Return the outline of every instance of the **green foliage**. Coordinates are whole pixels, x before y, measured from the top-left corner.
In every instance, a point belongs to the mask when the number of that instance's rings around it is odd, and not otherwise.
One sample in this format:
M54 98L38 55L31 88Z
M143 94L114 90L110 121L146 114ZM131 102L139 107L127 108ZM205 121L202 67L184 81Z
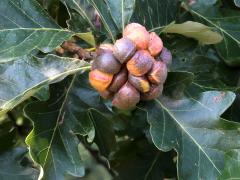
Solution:
M130 19L134 10L135 2L136 1L128 0L115 0L117 1L106 0L107 6L108 6L112 17L119 30L123 30L125 26Z
M238 138L239 140L238 130L239 126L221 119L220 116L232 102L235 97L233 93L223 92L217 92L211 91L200 94L198 98L176 100L161 98L163 99L157 99L153 102L146 104L146 109L148 113L148 120L150 124L150 133L154 143L160 150L167 151L174 148L178 153L178 172L179 170L178 178L181 179L205 179L215 179L220 175L224 167L224 158L225 152L227 152L231 149L235 149L239 148ZM232 136L230 143L227 137ZM229 127L225 127L227 123Z
M240 7L240 1L238 0L234 0L235 5L238 7Z
M156 0L153 0L149 1L136 1L133 15L131 19L131 22L139 22L140 24L144 24L148 29L152 31L156 31L162 28L170 23L175 20L176 20L180 2L177 0L168 0L162 1Z
M32 56L26 56L11 62L3 63L0 64L1 78L0 80L2 87L0 90L0 109L0 113L3 113L13 108L20 103L28 98L33 95L43 87L57 81L64 79L67 75L75 73L79 71L89 69L88 63L79 61L69 58L63 58L53 55L49 55L43 58L39 58Z
M0 54L1 62L10 61L30 53L35 49L39 49L46 53L51 51L62 43L62 41L69 39L74 33L68 30L64 30L59 26L44 12L39 4L35 1L25 0L27 1L13 0L3 0L0 4L0 9L1 13L0 18L0 30L1 49L0 47L1 55Z
M194 3L188 7L190 12L194 15L195 18L201 22L205 23L210 26L216 28L221 34L223 38L222 42L216 45L217 52L218 52L221 58L223 58L226 63L232 66L239 66L240 62L240 30L239 32L240 26L240 13L239 11L223 7L221 7L221 1L212 1L210 2L206 0L200 1L200 0L195 3Z
M239 179L240 129L239 118L240 66L240 26L239 1L210 0L196 0L192 1L182 0L77 0L0 0L0 147L0 179L41 179L52 180L75 179L109 179L154 180L167 178L190 179ZM163 39L164 45L173 53L173 61L170 67L162 96L152 101L139 103L135 109L128 111L121 111L112 107L111 101L105 100L88 84L88 72L93 58L92 51L102 42L114 42L120 37L125 26L132 21L145 25L149 31L155 31ZM81 52L92 55L86 59L73 58L73 52L60 54L56 49L65 41L70 39L82 47Z
M44 178L49 179L63 179L66 174L70 174L75 176L80 177L84 175L84 168L82 164L80 156L77 149L79 142L75 136L75 134L79 134L84 135L88 134L91 129L91 122L85 122L85 124L81 124L76 120L80 117L84 117L84 113L78 112L79 117L75 117L76 112L72 113L71 111L75 111L69 105L69 94L73 85L73 80L68 81L66 85L59 84L56 88L51 91L51 98L46 102L34 102L30 104L25 107L24 111L27 117L33 121L34 128L28 136L26 140L27 145L30 147L30 151L31 155L36 162L42 166L44 173ZM69 119L74 117L75 121L69 120Z
M27 152L27 150L26 148L18 147L1 154L0 155L1 164L0 165L1 169L0 174L0 179L11 179L16 180L20 179L27 180L32 180L37 179L38 173L38 171L30 166L27 162L24 163L24 156ZM26 165L24 165L20 164L23 163Z

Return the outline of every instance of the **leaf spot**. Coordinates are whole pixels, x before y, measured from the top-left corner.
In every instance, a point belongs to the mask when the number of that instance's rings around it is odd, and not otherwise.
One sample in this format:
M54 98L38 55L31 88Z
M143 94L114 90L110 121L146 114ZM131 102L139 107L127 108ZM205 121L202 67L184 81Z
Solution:
M221 92L220 95L214 97L214 102L217 103L221 102L224 96L225 96L225 92Z

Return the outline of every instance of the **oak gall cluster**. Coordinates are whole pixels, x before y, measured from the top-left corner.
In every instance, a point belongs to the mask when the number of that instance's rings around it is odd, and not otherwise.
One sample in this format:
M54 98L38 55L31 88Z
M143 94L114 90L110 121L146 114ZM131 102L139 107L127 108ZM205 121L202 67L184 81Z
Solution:
M91 71L89 74L89 79L91 86L99 92L100 96L106 99L112 99L112 105L120 109L130 109L135 107L137 103L141 100L145 101L154 99L161 95L163 90L163 85L167 77L167 66L172 62L172 56L170 51L164 47L161 38L154 32L149 33L144 26L137 23L130 23L124 30L122 38L116 41L114 45L110 44L101 44L96 51L97 57L93 62Z

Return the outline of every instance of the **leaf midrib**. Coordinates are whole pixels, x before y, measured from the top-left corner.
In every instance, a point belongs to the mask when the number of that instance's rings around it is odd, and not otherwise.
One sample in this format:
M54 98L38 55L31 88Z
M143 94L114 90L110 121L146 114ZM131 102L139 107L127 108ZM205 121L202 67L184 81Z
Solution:
M0 29L0 32L9 31L25 30L34 31L56 31L65 32L74 33L74 32L67 29L50 28L44 28L38 27L40 28L28 28L21 27L17 28L12 28L4 29Z
M212 21L207 18L206 18L197 12L191 9L191 13L192 12L198 16L202 18L206 21L214 26L227 35L232 39L238 43L239 45L240 43L240 41L238 40L230 34L225 30L216 24Z
M112 32L108 24L105 19L102 15L101 12L93 0L88 0L88 2L91 1L90 3L90 5L92 1L92 6L96 9L104 25L112 40L114 43L116 41Z
M21 11L27 18L35 24L39 25L40 27L44 27L42 25L37 22L33 19L31 19L33 18L29 16L23 9L19 8L19 6L17 6L12 0L8 1L15 7ZM17 23L16 24L19 26ZM13 22L14 22L14 21L13 20Z
M24 94L25 94L34 89L40 88L40 86L48 82L48 81L52 81L62 76L66 75L70 73L75 72L82 70L87 70L92 66L83 66L85 67L81 67L77 68L62 72L62 73L56 75L51 77L52 78L48 78L35 85L30 88L26 89L25 91L11 99L6 102L8 103L6 103L2 106L0 108L0 112L5 109L3 108L6 107L17 98L24 96Z
M86 13L76 1L74 0L73 3L76 4L77 8L78 7L80 11L79 13L81 14L81 12L84 17L85 15L85 17L92 28L95 29L95 27L92 22L89 18ZM65 4L67 3L65 2L64 2ZM66 5L66 7L67 7L67 6Z
M125 1L126 0L122 0L121 4L122 8L121 6L122 16L122 33L123 35L124 25L125 24L124 17L124 7L123 9Z
M59 110L58 116L56 122L53 132L49 145L47 150L45 159L42 166L44 168L46 164L48 156L49 156L49 152L51 151L52 153L51 148L52 144L55 136L55 134L59 126L57 125L59 125L59 121L62 115L64 107L67 101L69 93L74 83L76 76L76 74L72 79L70 84L68 88L67 89L66 94L63 101L61 106Z
M160 101L156 99L155 101L169 114L172 118L181 128L192 140L198 147L209 160L213 166L217 171L221 176L221 171L219 170L211 159L207 154L202 148L200 145L189 133L175 117Z
M97 129L97 125L92 114L92 110L95 110L91 108L87 111L89 112L89 117L91 120L95 128L94 128L96 132L96 134L100 140L99 139L102 149L103 147L103 152L107 152L107 149L106 149L104 144L103 141L104 138L102 137L102 133L100 133L98 127Z

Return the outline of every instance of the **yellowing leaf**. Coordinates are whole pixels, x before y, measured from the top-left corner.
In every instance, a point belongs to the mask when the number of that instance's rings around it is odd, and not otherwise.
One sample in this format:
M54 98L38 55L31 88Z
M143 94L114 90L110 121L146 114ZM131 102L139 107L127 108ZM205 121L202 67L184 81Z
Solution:
M75 35L82 39L86 42L94 47L96 47L95 39L93 34L91 33L93 32L88 32L84 33L78 33Z
M222 37L219 33L212 31L212 28L200 23L191 21L188 21L181 24L177 24L173 23L167 26L163 31L163 32L168 33L174 33L183 35L187 37L193 38L199 41L199 43L204 44L215 44L221 42L223 38Z

